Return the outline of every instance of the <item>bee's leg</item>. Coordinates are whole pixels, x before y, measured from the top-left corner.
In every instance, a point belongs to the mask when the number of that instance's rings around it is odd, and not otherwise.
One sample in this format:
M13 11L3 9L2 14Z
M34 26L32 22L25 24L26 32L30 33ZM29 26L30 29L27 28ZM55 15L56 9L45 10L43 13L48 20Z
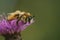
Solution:
M28 19L27 17L24 21L25 25L27 23Z
M16 25L17 24L18 26L18 23L21 19L21 17L20 17L18 18L17 19Z

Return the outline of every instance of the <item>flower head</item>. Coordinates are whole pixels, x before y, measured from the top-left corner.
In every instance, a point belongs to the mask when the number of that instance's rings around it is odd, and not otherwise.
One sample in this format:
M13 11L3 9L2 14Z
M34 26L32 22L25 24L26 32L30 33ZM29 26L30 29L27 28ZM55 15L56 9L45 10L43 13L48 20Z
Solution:
M14 34L14 33L18 33L24 30L25 29L34 22L33 17L29 14L24 12L19 12L19 11L16 11L16 12L12 13L13 15L11 15L10 16L8 15L7 19L5 19L4 18L2 20L0 20L0 34ZM17 14L19 14L18 16ZM18 13L17 13L18 12ZM21 13L22 13L22 14ZM17 16L16 15L17 15Z

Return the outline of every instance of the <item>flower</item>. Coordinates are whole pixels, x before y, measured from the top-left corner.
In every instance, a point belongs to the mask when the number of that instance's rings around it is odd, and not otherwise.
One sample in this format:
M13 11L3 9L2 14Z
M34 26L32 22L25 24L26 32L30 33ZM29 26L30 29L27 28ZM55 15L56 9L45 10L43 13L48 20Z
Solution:
M7 34L14 34L15 32L18 33L24 30L25 29L34 22L32 18L30 22L27 21L27 23L23 23L25 22L21 20L18 22L18 26L17 23L16 25L17 19L12 20L8 21L9 20L2 18L4 19L0 20L0 34L4 34L2 35Z
M17 12L9 13L11 14L6 17L1 16L0 23L0 34L11 34L18 33L24 30L25 29L34 22L33 17L30 13L23 12L19 11L15 11Z
M20 32L25 31L23 30L27 28L28 26L29 28L29 24L30 26L33 22L34 23L33 17L35 17L30 14L31 13L22 12L18 10L16 11L11 13L7 16L3 15L0 15L0 36L1 34L4 38L5 36L5 40L22 40Z

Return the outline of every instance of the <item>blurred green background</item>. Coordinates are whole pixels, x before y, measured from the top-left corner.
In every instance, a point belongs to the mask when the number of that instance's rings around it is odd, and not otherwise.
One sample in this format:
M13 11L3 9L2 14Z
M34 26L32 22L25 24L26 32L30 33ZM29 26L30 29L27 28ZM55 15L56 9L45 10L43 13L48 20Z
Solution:
M59 23L60 19L60 12L59 14L60 10L59 12L60 8L59 9L60 5L60 1L58 0L0 0L0 14L4 13L2 12L7 13L12 12L18 10L29 12L33 15L35 16L35 23L34 23L31 25L25 30L21 33L22 35L23 40L60 40L60 21ZM2 37L0 37L0 40L4 40L4 38Z

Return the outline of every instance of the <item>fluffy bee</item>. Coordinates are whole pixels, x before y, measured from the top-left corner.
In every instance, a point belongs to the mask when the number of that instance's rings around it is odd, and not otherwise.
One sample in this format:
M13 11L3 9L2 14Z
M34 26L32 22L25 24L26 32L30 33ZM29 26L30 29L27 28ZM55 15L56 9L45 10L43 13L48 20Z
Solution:
M11 20L18 19L17 23L17 25L20 20L24 22L25 23L29 22L29 24L31 20L34 16L33 17L30 13L22 12L18 10L16 12L10 13L10 16L9 14L7 20Z

